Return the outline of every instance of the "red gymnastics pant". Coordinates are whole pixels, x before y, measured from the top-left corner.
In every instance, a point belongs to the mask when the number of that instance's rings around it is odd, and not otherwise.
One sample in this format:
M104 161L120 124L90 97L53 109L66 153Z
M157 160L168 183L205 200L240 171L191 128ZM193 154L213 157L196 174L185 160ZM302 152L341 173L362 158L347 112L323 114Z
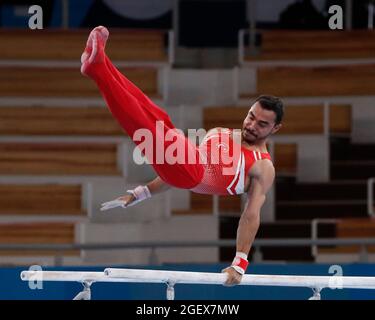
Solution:
M157 162L155 153L157 148L157 144L161 139L157 136L156 121L164 121L164 136L167 131L176 129L172 123L167 113L151 101L146 95L121 73L120 73L105 54L104 61L90 65L90 69L89 76L95 81L111 112L121 126L132 139L135 132L139 129L147 129L152 133L153 141L153 159L148 159L161 179L170 185L178 188L191 189L200 183L203 177L204 169L199 160L199 155L198 148L187 138L182 133L175 137L175 141L164 141L163 145L164 151L173 143L178 144L185 149L185 161L178 161L177 163ZM196 158L192 163L186 160L188 154L192 155ZM136 141L133 140L138 146L142 141Z

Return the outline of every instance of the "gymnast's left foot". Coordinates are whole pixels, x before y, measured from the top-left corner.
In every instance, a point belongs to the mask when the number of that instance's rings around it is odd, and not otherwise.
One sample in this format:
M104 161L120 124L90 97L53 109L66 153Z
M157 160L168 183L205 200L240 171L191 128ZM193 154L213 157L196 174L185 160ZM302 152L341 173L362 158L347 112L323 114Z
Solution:
M102 26L98 26L92 30L88 38L85 49L81 57L81 72L83 75L90 76L91 71L95 64L99 64L105 61L105 56L104 51L109 34L108 29Z

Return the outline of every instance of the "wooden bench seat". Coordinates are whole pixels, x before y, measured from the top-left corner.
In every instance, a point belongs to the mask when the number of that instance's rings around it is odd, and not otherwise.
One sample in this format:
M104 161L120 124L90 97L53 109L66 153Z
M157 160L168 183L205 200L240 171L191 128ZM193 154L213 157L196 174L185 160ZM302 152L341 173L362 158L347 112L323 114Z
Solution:
M21 175L86 175L119 175L120 173L117 167L117 144L101 143L0 143L0 174Z
M0 37L2 40L0 44L0 60L51 60L66 61L68 60L79 61L87 40L90 30L86 29L74 30L64 31L66 30L30 30L4 29L0 31ZM106 51L111 60L166 62L167 58L165 43L165 31L159 30L138 30L120 29L110 28L110 37L106 47Z
M97 98L101 97L99 90L91 79L83 76L78 68L29 67L14 67L2 66L0 69L0 95L8 97L60 97L64 98L73 97L82 97ZM149 67L140 67L136 68L121 68L120 71L139 87L144 93L152 97L158 97L158 74L157 69Z
M285 113L283 121L283 126L278 134L322 134L324 131L324 109L323 105L285 105ZM242 128L243 122L248 112L250 107L244 107L225 106L221 107L208 107L204 109L203 116L204 128L208 130L215 127ZM351 133L351 105L329 105L329 111L330 120L329 124L330 128L330 133Z
M336 224L336 238L375 238L375 218L348 218L338 220ZM345 246L323 247L319 247L318 252L324 254L347 254L360 253L361 247L354 245L352 246ZM371 253L375 253L375 245L366 246L367 250Z
M312 60L335 59L360 59L375 58L375 36L374 32L367 30L342 31L337 32L318 30L311 31L275 30L261 31L262 40L259 55L254 56L246 55L244 59L248 61L287 60Z
M275 143L274 148L274 153L272 161L275 167L276 173L277 176L286 175L296 175L297 173L298 158L297 151L297 144L293 143Z
M31 223L0 223L0 243L5 244L73 244L75 241L75 223L71 222L35 222ZM58 252L42 250L0 250L0 256L44 256L54 255ZM64 251L64 255L72 256L76 256L81 253L77 250L69 250Z
M274 95L282 97L312 97L335 96L352 96L375 95L375 83L373 80L375 76L375 64L369 64L367 65L354 65L336 66L314 67L299 67L295 66L273 67L259 67L257 70L257 86L256 90L258 94L272 93ZM245 98L250 95L245 94L240 97Z
M88 136L92 135L99 136L124 136L126 134L119 125L110 112L106 107L50 107L35 106L31 107L0 107L0 135L4 136L11 135L15 135L26 136L30 135L47 136Z
M324 134L324 107L321 105L293 105L291 106L286 106L284 118L282 127L278 134ZM329 131L331 134L340 133L350 133L352 124L351 109L351 105L329 105Z
M44 215L57 216L66 215L83 216L87 214L82 207L82 185L43 184L0 184L0 215Z

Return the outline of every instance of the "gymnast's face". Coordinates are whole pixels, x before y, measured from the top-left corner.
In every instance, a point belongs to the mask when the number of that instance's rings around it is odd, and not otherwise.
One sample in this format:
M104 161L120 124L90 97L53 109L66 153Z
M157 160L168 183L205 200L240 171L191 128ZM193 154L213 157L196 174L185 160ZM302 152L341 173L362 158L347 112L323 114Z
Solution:
M265 109L257 102L252 105L243 123L242 134L242 139L248 143L252 144L260 142L265 139L269 136L277 131L281 128L281 124L276 124L276 115L274 111Z

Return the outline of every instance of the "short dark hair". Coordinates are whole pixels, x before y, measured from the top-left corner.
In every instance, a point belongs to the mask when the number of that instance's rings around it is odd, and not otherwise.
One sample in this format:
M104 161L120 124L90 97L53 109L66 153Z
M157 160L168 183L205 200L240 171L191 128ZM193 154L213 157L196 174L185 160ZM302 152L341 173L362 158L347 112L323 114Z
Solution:
M277 124L281 123L284 113L284 109L282 100L280 98L270 95L262 95L257 98L256 99L254 103L258 102L261 106L263 108L267 110L271 110L271 111L275 112L276 116L275 123Z

